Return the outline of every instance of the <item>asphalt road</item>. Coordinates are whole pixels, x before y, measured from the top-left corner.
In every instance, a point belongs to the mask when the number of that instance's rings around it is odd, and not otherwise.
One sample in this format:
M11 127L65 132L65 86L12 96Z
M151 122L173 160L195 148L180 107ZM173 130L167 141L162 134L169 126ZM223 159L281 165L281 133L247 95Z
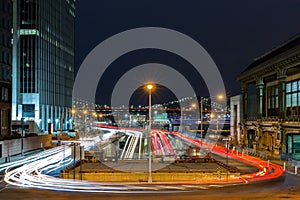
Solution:
M86 199L90 200L97 199L109 200L114 199L122 200L137 199L153 200L155 198L165 200L201 199L209 200L210 199L221 199L219 200L228 199L232 200L239 199L253 199L257 200L262 199L266 199L270 200L277 199L300 199L300 177L295 176L293 175L285 174L283 178L279 180L246 185L221 187L208 187L201 190L193 191L182 191L175 193L166 193L163 191L158 190L153 193L149 194L142 192L138 194L134 193L124 194L100 193L84 193L62 192L47 190L41 190L37 189L16 187L0 182L0 199L10 200L19 199L26 200L45 199L62 200L71 199L73 200Z

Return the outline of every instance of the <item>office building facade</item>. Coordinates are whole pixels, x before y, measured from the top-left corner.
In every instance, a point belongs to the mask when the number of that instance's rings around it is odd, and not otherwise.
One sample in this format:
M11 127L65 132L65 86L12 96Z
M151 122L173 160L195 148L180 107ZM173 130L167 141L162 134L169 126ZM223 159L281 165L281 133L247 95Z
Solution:
M1 0L0 3L0 135L6 135L10 134L11 124L11 80L12 58L12 44L11 46L12 40L12 4L11 0Z
M53 0L49 1L41 0L13 0L13 63L12 72L13 70L12 83L13 87L12 91L12 120L16 120L20 121L21 119L33 121L34 120L40 129L44 131L48 131L48 127L53 127L53 130L68 129L70 123L70 110L72 106L72 90L74 79L74 34L75 12L75 0Z

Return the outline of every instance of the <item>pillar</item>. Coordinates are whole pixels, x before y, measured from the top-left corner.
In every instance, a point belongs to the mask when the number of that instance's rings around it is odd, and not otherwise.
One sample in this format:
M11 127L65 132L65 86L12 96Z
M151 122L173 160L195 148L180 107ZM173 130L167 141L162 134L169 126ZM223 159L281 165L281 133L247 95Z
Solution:
M257 148L257 150L261 150L263 146L263 130L261 126L259 125L258 129L257 127L256 139L255 137Z
M44 131L46 130L45 126L46 128L45 123L45 105L43 104L39 105L41 106L41 110L40 108L41 112L40 116L41 122L40 128Z
M286 135L283 127L281 126L280 125L281 139L281 152L282 154L286 154L287 152L287 145L286 147L287 141L286 141L287 139L287 135Z
M242 84L242 104L243 114L243 118L244 120L247 119L247 115L248 99L248 85L246 84Z
M63 127L62 126L63 113L62 112L62 107L58 106L57 107L57 112L58 124L58 128L60 131Z
M262 78L260 77L256 82L257 100L257 118L261 119L263 115L263 107L264 103L263 105L264 89L264 83Z
M243 143L248 146L248 128L247 130L246 126L244 126L243 131Z
M286 99L286 69L280 69L278 70L277 71L277 78L279 82L278 85L278 95L279 113L279 117L282 119L286 118L285 117Z
M54 113L54 109L53 105L49 105L50 119L50 121L53 125L53 130L55 125Z
M46 125L46 129L44 130L50 131L48 129L48 125L51 121L50 114L50 110L49 105L46 105L46 119L45 117Z
M65 117L64 115L65 119L64 121L65 125L65 129L68 130L69 129L68 124L69 122L70 124L69 118L70 120L69 113L70 115L69 110L66 106L64 109L64 113Z

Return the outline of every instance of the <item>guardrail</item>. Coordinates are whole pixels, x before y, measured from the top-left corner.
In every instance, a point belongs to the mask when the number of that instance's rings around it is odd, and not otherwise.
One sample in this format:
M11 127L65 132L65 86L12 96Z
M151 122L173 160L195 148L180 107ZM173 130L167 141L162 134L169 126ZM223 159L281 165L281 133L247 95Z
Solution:
M250 148L246 148L236 147L236 151L238 151L238 152L250 155L261 158L261 159L265 159L266 161L268 158L268 153L264 152L265 151L260 151Z
M300 161L294 160L290 158L291 159L288 159L289 166L290 164L292 167L296 167L295 166L300 168Z

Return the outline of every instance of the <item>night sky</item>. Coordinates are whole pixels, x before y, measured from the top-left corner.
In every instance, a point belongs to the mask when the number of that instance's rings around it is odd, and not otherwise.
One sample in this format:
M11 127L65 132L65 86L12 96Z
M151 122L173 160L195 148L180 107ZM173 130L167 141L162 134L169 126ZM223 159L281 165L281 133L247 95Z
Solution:
M204 1L200 0L181 1L175 0L136 0L124 1L76 0L76 45L75 72L79 68L83 60L92 49L107 38L125 30L141 27L162 27L176 30L189 36L195 40L206 49L217 65L221 73L226 86L227 95L231 96L241 92L240 86L236 81L236 76L240 73L257 57L270 50L286 40L300 32L300 1L294 0L255 0L249 1L231 0L227 1L217 0ZM102 78L99 84L105 85L106 91L102 91L101 96L97 96L96 102L102 104L108 104L109 94L112 89L114 84L119 77L133 66L149 62L160 62L174 67L179 66L188 69L188 64L181 60L177 56L161 51L151 51L141 50L123 56L111 65L111 69L107 73L107 78ZM199 95L206 95L205 90L201 90L196 93Z

